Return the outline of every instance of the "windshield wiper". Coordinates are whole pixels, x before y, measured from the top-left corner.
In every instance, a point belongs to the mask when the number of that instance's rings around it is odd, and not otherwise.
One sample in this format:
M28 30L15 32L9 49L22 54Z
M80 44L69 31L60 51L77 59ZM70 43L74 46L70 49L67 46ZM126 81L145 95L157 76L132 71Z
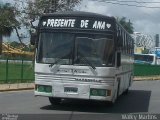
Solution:
M67 56L65 55L66 56L59 57L55 62L50 64L49 67L51 67L56 64L60 63L63 59L64 58Z
M60 66L60 64L59 63L62 61L65 56L63 56L58 59L54 63L52 63L49 66L51 68L51 70L55 74ZM55 66L54 65L55 65ZM54 67L53 66L54 66ZM52 68L53 67L53 68Z
M78 50L78 53L85 63L86 63L90 66L95 70L96 68L84 55L80 52ZM78 57L78 59L79 59L79 58Z
M71 56L69 57L70 60L70 57L72 57L72 50L67 54L58 58L54 63L52 63L49 65L50 68L52 68L52 72L55 73L57 72L57 70L60 66L61 65L61 61L63 61L63 60L66 56ZM53 66L54 66L54 67ZM52 67L53 67L53 68Z
M83 54L78 51L77 53L79 54L81 58L82 59L84 59L82 60L90 66L89 68L95 76L96 74L97 76L96 68ZM77 58L77 60L80 59L80 58Z

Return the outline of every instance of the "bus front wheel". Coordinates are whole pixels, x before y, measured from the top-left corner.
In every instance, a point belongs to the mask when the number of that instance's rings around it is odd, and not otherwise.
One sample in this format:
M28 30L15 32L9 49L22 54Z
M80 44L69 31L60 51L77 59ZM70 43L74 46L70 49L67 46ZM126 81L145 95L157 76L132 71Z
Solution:
M62 101L61 98L57 98L49 97L49 102L50 100L51 105L59 105L61 102Z

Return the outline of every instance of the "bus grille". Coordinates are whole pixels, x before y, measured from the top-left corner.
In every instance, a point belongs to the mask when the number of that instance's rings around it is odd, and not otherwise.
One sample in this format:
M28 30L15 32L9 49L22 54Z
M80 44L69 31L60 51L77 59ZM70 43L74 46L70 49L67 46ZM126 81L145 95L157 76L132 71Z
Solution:
M35 77L36 81L43 81L45 80L47 82L55 81L59 82L57 81L62 82L72 82L87 83L95 83L104 84L104 83L112 85L114 84L114 78L108 78L110 77L106 78L108 77L102 79L98 78L84 77L80 76L82 77L72 76L61 76L46 74L36 74Z

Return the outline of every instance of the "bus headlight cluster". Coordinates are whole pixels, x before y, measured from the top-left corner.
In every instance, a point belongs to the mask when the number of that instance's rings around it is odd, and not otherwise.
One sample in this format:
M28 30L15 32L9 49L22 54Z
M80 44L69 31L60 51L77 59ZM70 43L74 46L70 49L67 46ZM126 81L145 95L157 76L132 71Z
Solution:
M107 90L106 89L102 89L92 88L90 90L90 96L107 96Z
M37 90L35 91L41 92L52 93L52 86L46 85L36 85L35 89Z

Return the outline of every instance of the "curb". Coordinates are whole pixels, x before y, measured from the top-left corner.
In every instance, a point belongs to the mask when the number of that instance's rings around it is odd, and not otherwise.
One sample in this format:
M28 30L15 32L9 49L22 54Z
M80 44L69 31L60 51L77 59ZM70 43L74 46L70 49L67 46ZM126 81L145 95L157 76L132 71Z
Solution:
M17 91L26 90L30 90L34 89L34 83L19 83L17 84L0 84L0 92L11 91Z
M134 77L133 80L136 81L147 81L145 80L149 81L156 80L160 80L160 76L156 76L158 77Z
M10 89L0 90L0 92L15 91L19 91L28 90L33 90L35 88L19 88L17 89Z

